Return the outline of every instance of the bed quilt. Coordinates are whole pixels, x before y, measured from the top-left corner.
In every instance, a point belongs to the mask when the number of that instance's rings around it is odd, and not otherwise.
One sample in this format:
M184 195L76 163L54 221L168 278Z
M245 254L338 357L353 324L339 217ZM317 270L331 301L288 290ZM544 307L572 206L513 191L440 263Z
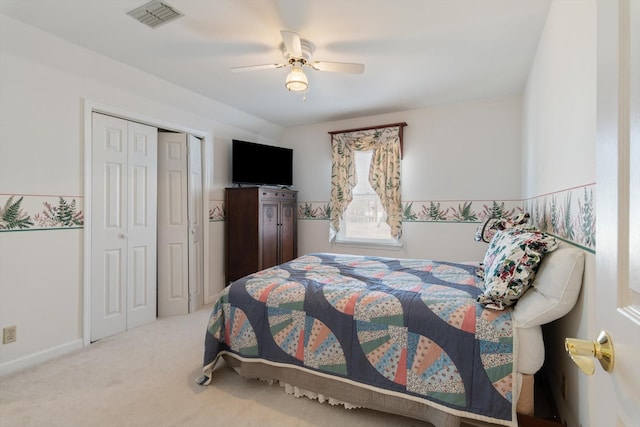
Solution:
M295 365L300 368L354 381L364 386L416 399L455 415L509 425L515 423L515 406L512 392L515 356L511 312L488 309L477 303L476 298L483 290L475 272L477 265L425 260L398 259L319 253L302 256L292 261L245 277L225 288L212 311L205 338L204 383L209 383L215 363L222 354L229 353L267 363Z

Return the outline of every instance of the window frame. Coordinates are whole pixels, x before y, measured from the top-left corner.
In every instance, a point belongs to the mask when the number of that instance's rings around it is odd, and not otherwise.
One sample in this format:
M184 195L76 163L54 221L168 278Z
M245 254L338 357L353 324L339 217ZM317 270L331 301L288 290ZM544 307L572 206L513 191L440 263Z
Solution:
M392 149L398 157L390 156L396 159L397 165L392 167L388 172L401 174L401 169L403 134L403 129L407 124L403 122L399 123L371 127L328 132L331 136L332 152L332 163L331 202L334 206L332 212L330 226L330 242L340 245L372 247L399 248L403 246L402 232L401 199L399 175L391 175L396 182L397 191L385 195L385 201L381 200L380 178L386 180L386 175L380 175L381 170L387 171L386 167L382 169L378 166L373 171L371 176L367 176L367 181L371 178L372 187L378 196L378 200L387 216L391 213L391 221L384 220L391 226L391 233L389 237L384 239L374 238L346 237L343 217L346 211L353 201L352 190L356 187L352 178L356 172L354 167L356 153L372 151L376 154L376 165L380 164L392 166L387 158L392 152L383 148L381 152L379 142L399 144ZM352 157L353 161L345 163L336 158L346 159L342 150L350 150L348 157ZM396 199L398 204L389 211L389 203L391 199ZM347 182L346 200L343 195L344 182ZM363 135L341 135L336 139L336 134L348 134L359 133ZM373 143L371 150L361 149ZM393 135L385 135L390 131Z

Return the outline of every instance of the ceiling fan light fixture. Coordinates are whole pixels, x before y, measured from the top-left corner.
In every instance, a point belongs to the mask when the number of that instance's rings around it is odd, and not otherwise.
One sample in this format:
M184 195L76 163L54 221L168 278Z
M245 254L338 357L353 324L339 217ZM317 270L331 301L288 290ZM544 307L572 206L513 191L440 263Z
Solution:
M287 75L285 83L286 88L290 91L301 92L307 90L308 86L308 82L307 77L301 68L294 66L291 72Z

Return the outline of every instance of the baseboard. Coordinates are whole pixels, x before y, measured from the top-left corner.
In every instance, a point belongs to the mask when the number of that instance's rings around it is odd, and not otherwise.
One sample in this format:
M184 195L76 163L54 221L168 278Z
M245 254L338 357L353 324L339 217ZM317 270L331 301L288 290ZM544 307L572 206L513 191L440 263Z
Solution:
M20 358L15 360L0 364L0 376L6 375L47 361L73 351L83 348L83 342L81 338L68 343Z

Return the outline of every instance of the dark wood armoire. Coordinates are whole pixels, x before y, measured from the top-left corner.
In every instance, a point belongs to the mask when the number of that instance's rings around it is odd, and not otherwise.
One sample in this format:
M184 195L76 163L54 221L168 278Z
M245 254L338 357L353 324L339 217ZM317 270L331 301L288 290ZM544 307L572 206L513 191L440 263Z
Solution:
M297 255L297 191L268 187L234 187L225 189L226 243L226 269L225 273L226 285L244 276L294 259Z

